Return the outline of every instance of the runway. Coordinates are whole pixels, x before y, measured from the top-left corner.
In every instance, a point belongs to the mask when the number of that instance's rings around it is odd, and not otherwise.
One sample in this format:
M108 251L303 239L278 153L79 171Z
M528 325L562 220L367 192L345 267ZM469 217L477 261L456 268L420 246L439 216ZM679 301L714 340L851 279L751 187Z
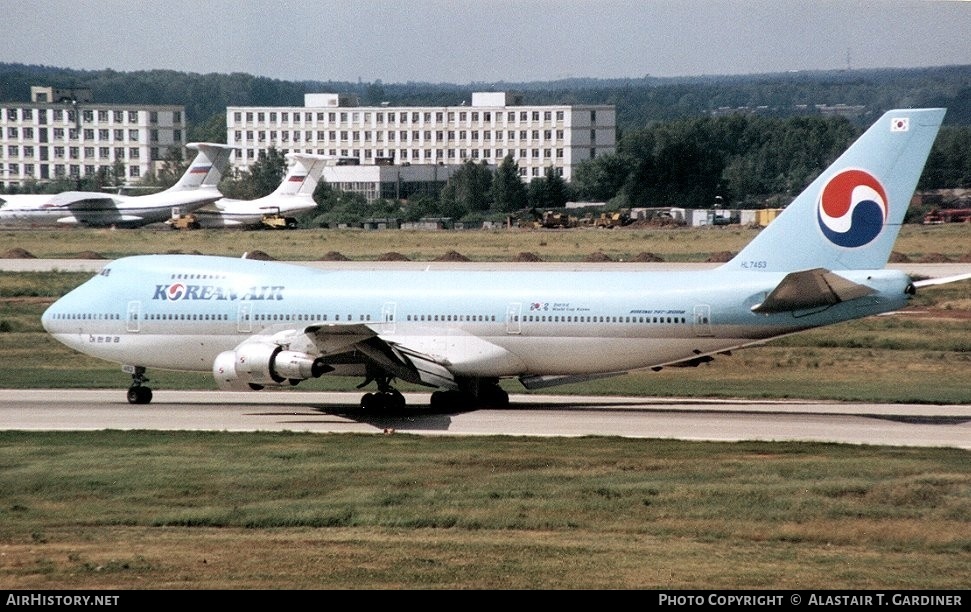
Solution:
M287 391L255 393L157 390L152 404L136 406L127 403L124 390L0 390L0 430L47 431L136 430L178 431L182 430L240 432L273 431L433 435L563 436L611 436L709 441L808 441L866 445L971 448L971 405L867 404L803 401L765 401L541 395L511 395L509 409L486 409L457 413L432 413L428 407L428 393L405 393L410 408L399 414L367 414L356 407L361 394Z

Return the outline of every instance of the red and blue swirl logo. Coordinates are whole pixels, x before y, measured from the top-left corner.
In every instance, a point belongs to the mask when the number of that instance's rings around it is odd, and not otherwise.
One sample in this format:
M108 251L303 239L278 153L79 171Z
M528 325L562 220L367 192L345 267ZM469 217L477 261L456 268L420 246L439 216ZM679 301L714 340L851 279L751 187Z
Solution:
M166 295L169 300L178 300L182 298L186 291L186 289L184 285L180 283L175 283L170 285L166 290Z
M818 222L821 230L828 240L841 247L854 248L863 246L871 242L880 234L886 221L888 212L888 200L883 186L871 173L858 169L849 169L838 173L829 179L822 189L818 205Z

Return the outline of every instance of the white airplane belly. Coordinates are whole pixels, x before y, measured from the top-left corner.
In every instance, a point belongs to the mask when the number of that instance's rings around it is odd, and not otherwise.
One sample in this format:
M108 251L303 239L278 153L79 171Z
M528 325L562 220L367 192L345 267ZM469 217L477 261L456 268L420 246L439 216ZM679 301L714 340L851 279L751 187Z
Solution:
M64 344L78 351L98 358L117 363L180 371L210 371L217 355L223 351L235 348L239 342L239 337L219 335L189 337L185 336L159 335L139 333L100 333L96 334L56 334L56 338Z
M605 373L640 369L692 358L702 354L712 353L746 342L738 339L696 338L551 337L543 338L510 336L495 341L519 358L524 367L517 372L504 371L498 375L512 375L522 373L542 375Z

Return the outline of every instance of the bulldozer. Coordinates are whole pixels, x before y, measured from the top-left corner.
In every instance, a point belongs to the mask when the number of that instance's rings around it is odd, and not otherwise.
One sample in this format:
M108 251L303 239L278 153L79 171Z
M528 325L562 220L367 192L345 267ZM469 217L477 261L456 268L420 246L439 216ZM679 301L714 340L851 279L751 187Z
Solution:
M613 229L614 228L630 225L633 221L628 211L620 211L602 212L594 221L593 225L597 228Z
M200 225L196 216L197 215L191 214L183 214L174 216L167 221L166 222L172 229L185 230L199 229Z

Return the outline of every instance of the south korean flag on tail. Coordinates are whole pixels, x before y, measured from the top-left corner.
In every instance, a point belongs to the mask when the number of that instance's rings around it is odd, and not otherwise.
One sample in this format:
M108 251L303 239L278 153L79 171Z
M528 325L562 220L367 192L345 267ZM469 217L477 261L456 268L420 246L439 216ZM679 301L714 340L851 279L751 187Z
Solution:
M905 132L909 130L909 118L904 117L891 118L891 132Z

